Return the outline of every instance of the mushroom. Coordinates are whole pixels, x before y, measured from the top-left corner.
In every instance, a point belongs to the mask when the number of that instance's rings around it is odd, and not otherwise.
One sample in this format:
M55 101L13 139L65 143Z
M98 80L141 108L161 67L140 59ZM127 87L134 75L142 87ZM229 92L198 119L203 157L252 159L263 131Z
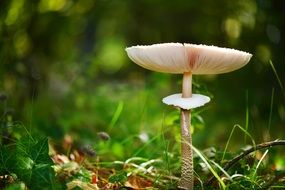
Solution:
M198 94L192 94L192 74L217 74L230 72L238 69L247 64L252 56L251 54L238 50L213 46L189 44L173 43L163 43L161 44L157 44L146 46L134 46L126 48L127 54L131 60L142 67L153 71L177 74L183 74L182 93L180 94L176 94L165 97L162 101L166 104L175 106L181 108L181 159L182 163L181 170L181 178L178 187L182 189L191 190L193 189L193 180L194 182L193 170L192 139L190 131L191 113L191 109L202 106L210 101L210 98L206 96Z

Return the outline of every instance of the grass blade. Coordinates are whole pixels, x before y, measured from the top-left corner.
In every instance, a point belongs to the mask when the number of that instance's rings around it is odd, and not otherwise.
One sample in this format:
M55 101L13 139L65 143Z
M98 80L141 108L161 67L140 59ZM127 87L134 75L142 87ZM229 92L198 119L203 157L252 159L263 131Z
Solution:
M273 87L272 89L271 97L270 108L269 118L268 125L268 132L270 132L271 123L272 119L273 106L274 100L274 91L275 91Z
M213 163L226 177L231 181L232 181L232 179L230 175L218 164L212 160L210 160L212 164Z
M257 170L259 167L262 161L263 161L269 150L267 149L262 156L257 165L254 171L253 176L254 177L255 177Z
M138 155L145 149L149 146L155 141L160 138L160 134L159 134L155 136L146 142L141 148L136 151L133 155L135 157Z
M254 147L256 146L256 144L254 140L250 134L242 127L239 125L238 124L234 125L234 126L227 141L226 146L224 150L221 162L223 162L225 154L227 149L232 136L236 128L238 128L243 132L250 138Z
M245 130L248 131L249 116L249 110L248 95L248 89L246 92L246 117L245 126ZM244 142L246 145L246 139L247 135L245 133L244 135Z
M201 179L200 175L196 172L194 170L194 174L195 174L197 179L199 182L201 186L201 190L204 190L203 181Z
M202 160L206 165L213 175L214 175L221 185L223 190L227 189L226 188L226 186L223 181L219 176L217 173L209 163L206 158L201 152L192 145L191 145L193 150Z
M278 74L276 70L272 61L270 60L269 62L274 73L276 77L280 87L282 91L282 93L285 99L285 92L284 87Z
M120 101L118 104L118 105L115 112L114 112L113 116L109 125L109 130L112 129L118 120L122 112L124 105L123 101Z
M164 129L165 130L164 126L165 118L165 114L163 111L163 116L161 128L161 136L164 146L164 158L163 160L166 165L166 168L168 172L168 174L171 174L170 165L169 152L169 146L170 142L169 141L165 139L165 133Z

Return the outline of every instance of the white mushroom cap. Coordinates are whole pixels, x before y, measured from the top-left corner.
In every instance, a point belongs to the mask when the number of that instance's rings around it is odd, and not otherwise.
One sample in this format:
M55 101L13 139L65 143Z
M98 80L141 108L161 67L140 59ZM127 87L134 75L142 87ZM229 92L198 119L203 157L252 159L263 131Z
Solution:
M181 73L190 72L193 74L217 74L229 72L236 70L242 67L249 62L252 55L246 52L241 51L233 49L216 47L217 46L196 45L192 44L170 43L164 43L160 44L156 44L147 46L135 46L126 48L127 53L131 60L137 64L147 69L160 72L171 73Z
M175 94L168 96L164 98L163 98L162 102L168 105L172 105L186 110L191 110L189 109L200 107L204 105L210 101L210 98L207 96L199 94L192 94L192 97L188 98L182 98L182 94L181 93L179 94Z

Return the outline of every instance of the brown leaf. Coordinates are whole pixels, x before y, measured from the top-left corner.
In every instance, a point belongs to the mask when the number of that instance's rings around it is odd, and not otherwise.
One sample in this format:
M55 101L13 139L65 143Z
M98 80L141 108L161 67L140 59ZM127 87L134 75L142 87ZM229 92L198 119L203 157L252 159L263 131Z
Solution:
M98 190L100 189L96 186L98 185L91 184L84 182L83 182L79 180L74 180L66 184L67 185L67 189L70 190L76 187L80 187L81 189L88 190Z
M128 187L132 188L136 190L140 190L145 189L149 187L152 187L152 181L146 179L142 177L134 175L132 175L128 177L128 181L125 184L126 187Z

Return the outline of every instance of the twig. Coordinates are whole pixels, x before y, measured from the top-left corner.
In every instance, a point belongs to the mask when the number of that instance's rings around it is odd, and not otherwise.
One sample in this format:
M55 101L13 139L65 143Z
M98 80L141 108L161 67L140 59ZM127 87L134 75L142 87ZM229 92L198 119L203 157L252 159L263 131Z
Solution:
M249 154L253 152L261 149L268 148L274 146L281 145L285 145L285 140L274 140L276 141L272 141L259 144L254 147L250 148L249 149L244 151L235 157L231 160L227 162L223 168L226 171L234 165L240 160ZM215 178L213 175L206 183L206 185L209 185L213 183L215 179Z

